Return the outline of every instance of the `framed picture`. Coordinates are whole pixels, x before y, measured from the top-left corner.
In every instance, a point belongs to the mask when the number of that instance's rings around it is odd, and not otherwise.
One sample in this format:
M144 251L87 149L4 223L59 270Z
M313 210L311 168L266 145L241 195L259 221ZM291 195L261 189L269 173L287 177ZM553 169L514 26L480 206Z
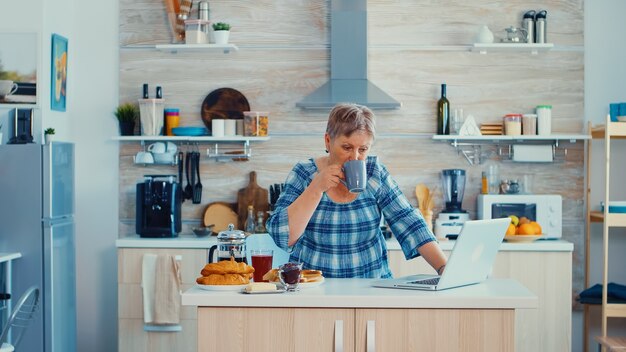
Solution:
M37 33L12 33L2 32L0 35L0 104L37 104L37 84L38 56L39 38Z
M53 34L52 38L51 71L51 109L58 111L66 111L66 104L67 94L66 90L67 76L67 66L68 44L68 39L57 34Z

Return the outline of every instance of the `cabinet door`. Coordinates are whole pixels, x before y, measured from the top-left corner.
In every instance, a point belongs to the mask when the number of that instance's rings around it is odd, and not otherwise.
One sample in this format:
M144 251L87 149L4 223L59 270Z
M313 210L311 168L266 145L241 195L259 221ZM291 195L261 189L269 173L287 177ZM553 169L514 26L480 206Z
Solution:
M355 318L356 332L356 351L396 352L401 351L459 351L493 352L514 351L514 309L506 310L490 309L486 310L474 309L357 309Z
M207 257L207 249L185 249L123 248L118 250L118 347L120 352L158 352L162 351L193 352L197 351L197 334L196 307L181 306L181 323L182 331L176 332L144 332L143 313L143 301L141 283L142 263L144 254L168 254L174 256L181 256L181 266L182 290L184 291L195 285L195 278L200 276L200 272L206 263Z
M291 308L241 308L201 307L198 311L198 352L240 351L271 352L341 351L350 352L354 351L354 309ZM343 349L335 349L336 341L343 340Z

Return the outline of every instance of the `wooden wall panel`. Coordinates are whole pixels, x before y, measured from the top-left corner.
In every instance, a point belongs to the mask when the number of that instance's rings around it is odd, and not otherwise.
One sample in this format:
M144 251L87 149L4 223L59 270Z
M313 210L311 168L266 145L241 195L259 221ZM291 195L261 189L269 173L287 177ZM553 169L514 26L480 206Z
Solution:
M431 136L435 131L435 108L442 82L447 83L452 108L463 108L466 116L472 114L478 123L498 121L507 112L529 113L538 104L553 104L553 132L581 133L584 129L583 103L584 99L583 0L520 1L474 1L449 0L422 2L399 0L370 0L368 4L369 34L369 79L404 104L400 110L376 111L379 136L373 150L387 166L409 200L416 205L414 187L419 181L438 188L440 170L446 168L462 168L468 171L464 207L474 216L481 172L486 165L468 165L465 158L445 143L432 141ZM162 85L167 106L181 108L181 126L201 126L200 105L207 94L216 88L231 87L243 92L253 109L270 111L270 141L252 144L253 156L250 161L225 163L202 159L203 204L195 205L185 202L183 208L185 228L198 224L205 205L212 201L236 202L237 190L246 186L249 171L257 170L259 184L264 187L284 180L295 162L324 153L323 135L328 112L297 109L295 103L324 83L329 77L329 0L262 0L258 1L220 0L210 1L211 19L232 23L231 41L240 46L240 51L225 55L219 52L169 53L134 45L170 42L169 30L162 0L120 0L120 101L136 101L140 96L142 83L149 83L152 96L156 85ZM534 189L536 193L554 193L563 195L564 238L575 243L573 290L582 289L583 202L584 198L583 145L579 142L568 145L568 154L563 162L544 164L501 162L500 171L503 178L514 178L529 172L535 174ZM555 44L554 50L536 55L525 53L471 53L467 49L481 24L487 24L496 34L508 25L518 25L525 9L548 9L548 39ZM132 165L132 156L142 147L133 143L122 143L120 150L120 236L134 232L135 183L145 174L176 174L176 168L165 166L144 167ZM500 162L494 146L482 149L490 162ZM440 196L435 204L437 212L443 206Z

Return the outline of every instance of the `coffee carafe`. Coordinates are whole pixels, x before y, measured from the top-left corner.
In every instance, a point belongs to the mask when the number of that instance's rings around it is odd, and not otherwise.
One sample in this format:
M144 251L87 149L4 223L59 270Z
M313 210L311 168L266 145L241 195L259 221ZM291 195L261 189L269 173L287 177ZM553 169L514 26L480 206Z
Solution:
M219 232L217 238L218 244L211 246L209 250L209 263L222 261L223 260L230 260L233 256L235 261L247 263L246 252L246 235L244 231L236 230L234 224L229 224L227 230ZM214 261L214 254L217 249L217 260Z

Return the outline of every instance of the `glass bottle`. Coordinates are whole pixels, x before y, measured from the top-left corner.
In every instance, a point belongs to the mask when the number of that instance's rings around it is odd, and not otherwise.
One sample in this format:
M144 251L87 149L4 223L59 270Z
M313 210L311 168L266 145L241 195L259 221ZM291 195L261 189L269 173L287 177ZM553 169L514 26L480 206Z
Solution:
M450 104L446 96L446 84L441 84L441 97L437 103L437 135L450 135Z
M264 215L262 211L258 211L257 214L257 219L256 226L254 230L255 233L265 233L266 231L264 224Z
M245 231L249 233L254 233L255 228L255 224L254 209L252 205L248 205L248 215L245 224Z

